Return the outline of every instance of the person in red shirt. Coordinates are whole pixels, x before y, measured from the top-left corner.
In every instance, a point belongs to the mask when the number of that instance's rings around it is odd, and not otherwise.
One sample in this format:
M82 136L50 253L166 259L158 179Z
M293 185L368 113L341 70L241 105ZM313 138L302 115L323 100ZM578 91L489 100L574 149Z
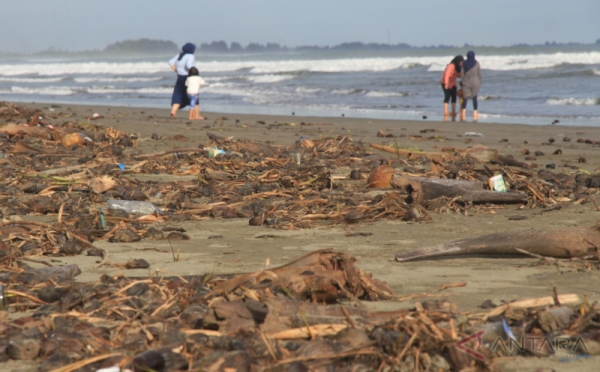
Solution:
M440 82L444 93L444 121L447 121L450 115L447 109L451 99L452 107L451 118L455 121L456 115L457 88L456 79L462 75L460 74L464 59L462 55L458 55L452 59L452 61L447 65Z

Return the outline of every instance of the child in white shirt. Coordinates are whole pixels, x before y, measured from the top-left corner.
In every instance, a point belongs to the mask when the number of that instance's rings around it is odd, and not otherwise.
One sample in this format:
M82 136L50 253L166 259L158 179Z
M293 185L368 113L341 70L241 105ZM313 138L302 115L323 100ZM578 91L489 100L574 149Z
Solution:
M185 84L187 88L187 94L190 101L190 105L189 120L205 120L201 115L200 117L199 100L199 90L201 86L206 84L204 80L199 76L199 70L195 67L191 67L188 71L188 77Z

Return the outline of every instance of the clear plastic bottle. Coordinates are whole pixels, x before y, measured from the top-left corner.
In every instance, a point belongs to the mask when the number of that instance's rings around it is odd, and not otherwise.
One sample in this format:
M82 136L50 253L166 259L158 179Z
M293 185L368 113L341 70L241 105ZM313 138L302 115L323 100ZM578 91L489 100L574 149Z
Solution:
M115 200L114 200L107 200L108 209L120 209L132 214L141 214L145 215L149 214L160 213L160 209L157 208L153 203L142 201Z

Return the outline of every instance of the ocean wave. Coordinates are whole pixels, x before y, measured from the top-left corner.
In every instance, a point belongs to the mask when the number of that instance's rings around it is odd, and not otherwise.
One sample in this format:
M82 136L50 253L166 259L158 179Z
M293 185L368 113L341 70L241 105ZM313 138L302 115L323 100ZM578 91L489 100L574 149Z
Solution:
M487 95L481 95L483 96L479 96L478 99L484 101L499 99L500 98L499 96Z
M301 86L299 88L298 86L295 90L296 93L303 93L312 94L317 93L322 91L322 89L318 88L313 88Z
M245 71L251 74L264 76L305 72L337 73L366 71L377 72L420 67L428 67L428 71L443 71L453 56L415 56L413 57L378 57L304 60L306 59L230 61L197 61L196 66L201 74L206 73ZM170 71L166 62L149 62L145 61L123 62L79 62L43 63L26 63L0 64L0 76L38 75L43 76L100 75L136 75L131 78L152 74L166 73ZM498 55L478 55L482 68L492 70L519 70L548 68L565 64L600 65L600 52L580 52L578 53L553 53ZM256 79L266 79L265 83L272 79L290 79L285 75L275 75L279 77L256 77Z
M411 69L416 68L425 67L425 65L421 63L415 62L408 62L401 65L400 68L405 69Z
M562 99L556 98L552 98L545 101L549 105L583 105L587 106L600 105L600 98L570 98Z
M32 88L26 87L14 86L10 88L12 93L22 94L37 95L60 95L65 96L75 94L76 90L70 88L64 87L52 87Z
M592 71L594 75L600 75L600 70L593 69Z
M154 74L168 71L167 63L147 62L71 62L67 63L38 63L16 64L0 64L0 76L15 76L36 74L40 76L64 76L84 74L89 75L118 75L135 74L137 75Z
M366 92L366 90L357 88L358 89L334 89L332 92L332 94L344 95L353 94L362 94Z
M113 86L102 86L98 87L91 87L84 90L86 92L90 94L129 94L133 93L150 94L170 94L174 91L172 87L152 87L135 89L127 88L117 88Z
M72 79L78 83L86 83L101 82L106 83L125 82L129 83L134 82L148 82L157 81L162 79L162 77L134 77L130 78L120 77L113 78L101 77L79 77Z
M389 92L375 91L371 91L366 94L366 96L371 97L406 97L410 94L403 92Z
M45 78L35 77L31 78L21 77L23 78L17 77L0 77L0 82L4 82L25 83L53 83L61 81L65 79L63 77L51 78Z
M273 83L292 79L296 76L290 75L276 75L271 74L267 75L251 75L247 77L248 80L255 83Z

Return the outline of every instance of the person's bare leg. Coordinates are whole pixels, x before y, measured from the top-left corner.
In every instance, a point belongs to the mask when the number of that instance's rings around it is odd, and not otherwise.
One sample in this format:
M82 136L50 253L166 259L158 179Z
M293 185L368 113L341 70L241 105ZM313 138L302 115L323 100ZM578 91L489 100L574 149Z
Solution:
M479 114L478 116L478 111L476 110L474 110L473 114L473 118L474 122L478 122Z
M173 104L172 107L170 114L170 117L175 120L177 112L180 106L180 104Z
M460 121L466 121L466 109L461 109L460 114Z
M188 120L194 120L195 112L195 110L191 109L189 111Z
M455 121L457 113L456 110L456 103L454 102L451 107L452 107L451 116L452 114L452 120Z
M448 107L448 103L444 103L443 105L443 109L444 115L443 113L444 117L443 115L444 118L444 121L447 121L449 117Z

